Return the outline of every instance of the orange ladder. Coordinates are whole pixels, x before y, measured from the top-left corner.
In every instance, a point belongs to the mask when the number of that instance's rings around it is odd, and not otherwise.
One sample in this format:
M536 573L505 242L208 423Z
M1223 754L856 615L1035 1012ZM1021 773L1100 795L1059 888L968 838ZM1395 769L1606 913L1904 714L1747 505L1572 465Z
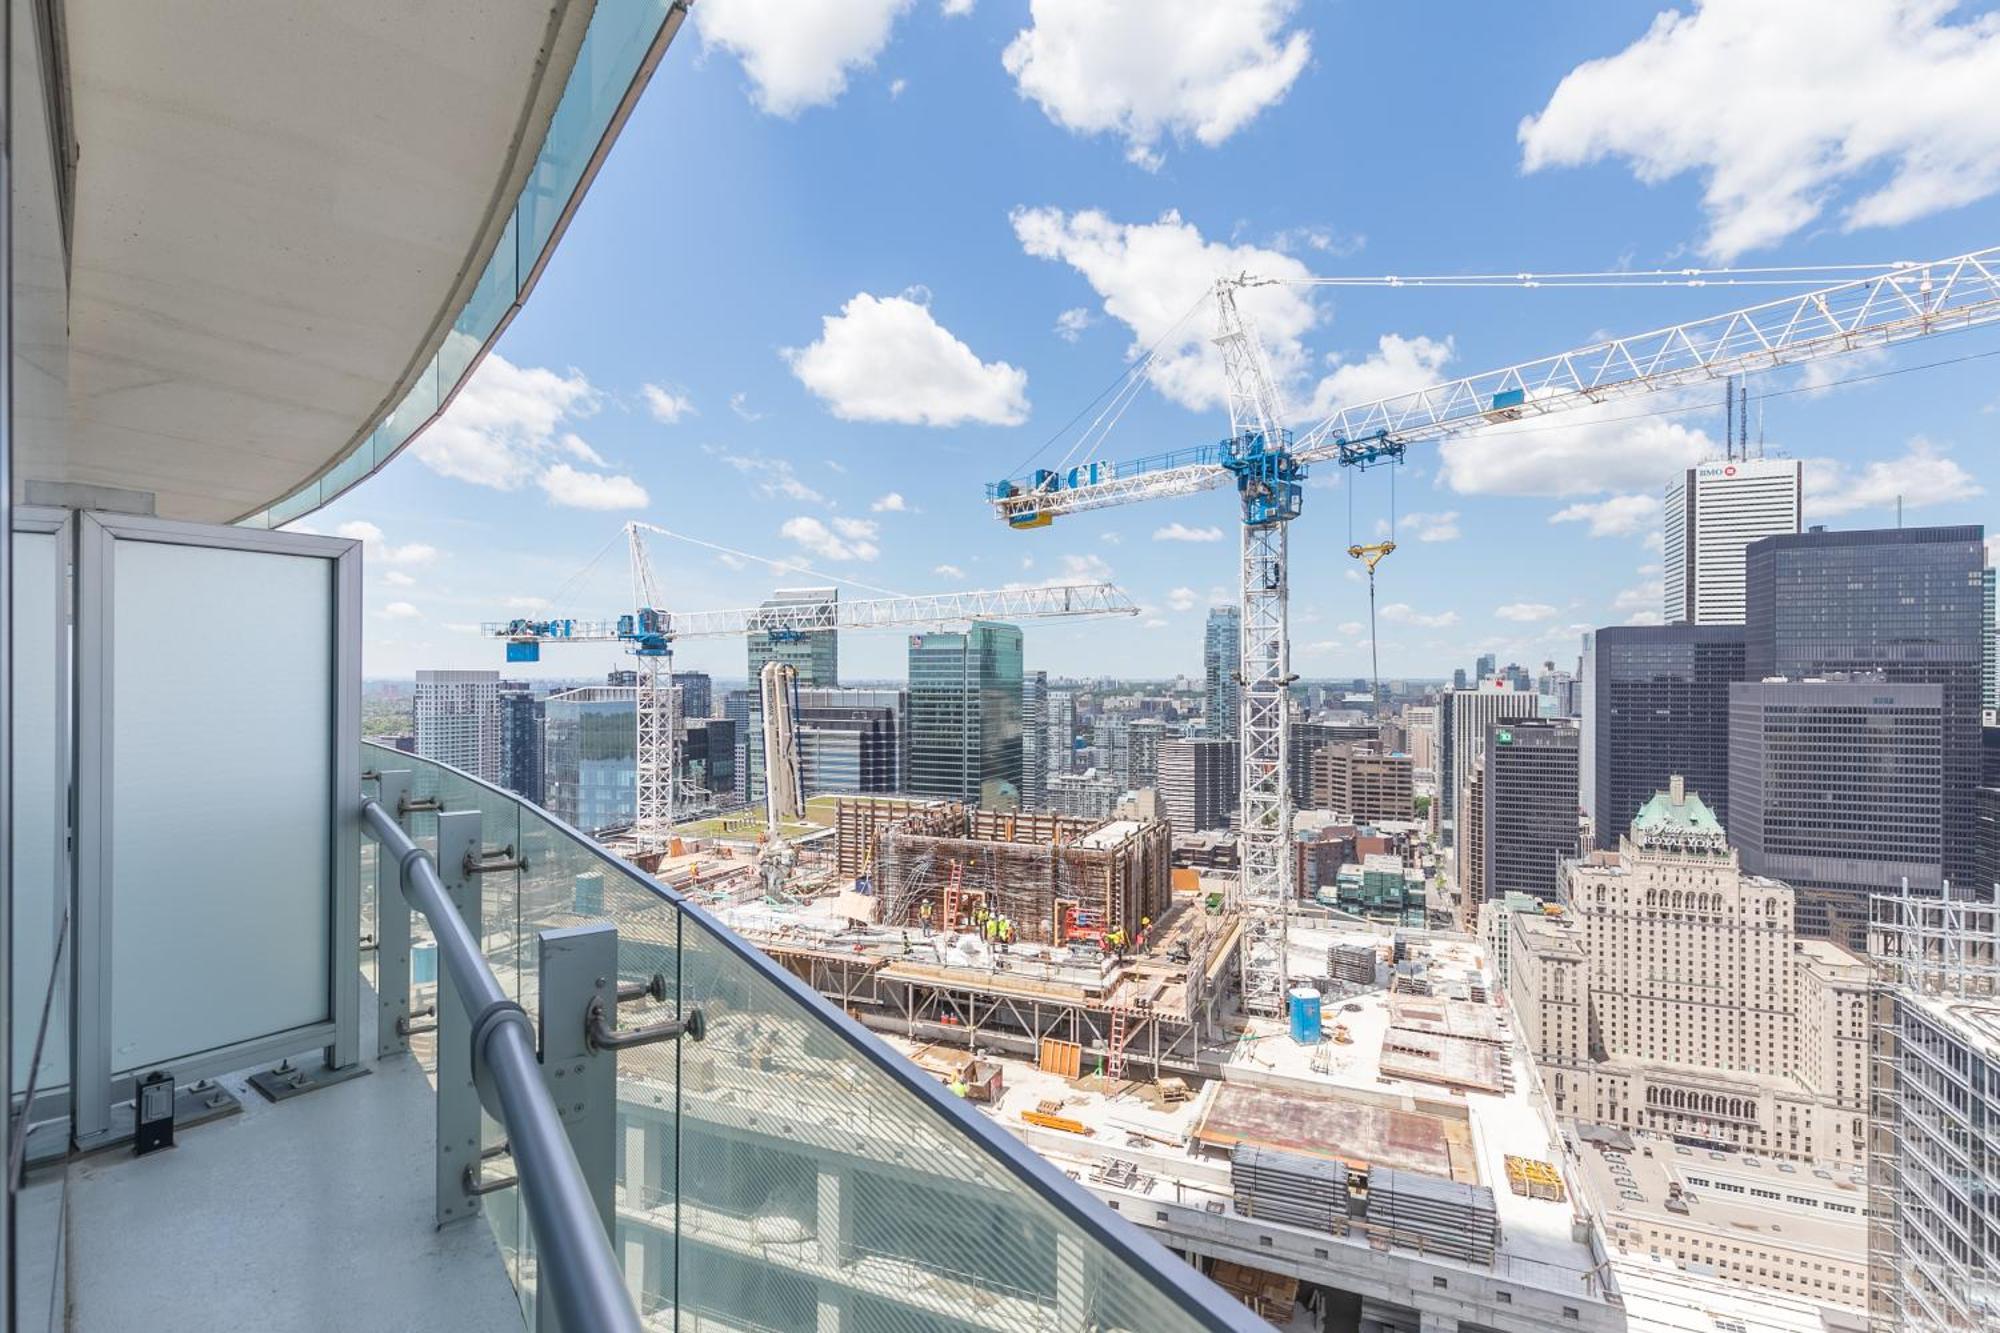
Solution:
M1115 1007L1112 1011L1106 1067L1107 1077L1114 1081L1122 1081L1125 1075L1125 1048L1128 1034L1127 1023L1127 1010Z

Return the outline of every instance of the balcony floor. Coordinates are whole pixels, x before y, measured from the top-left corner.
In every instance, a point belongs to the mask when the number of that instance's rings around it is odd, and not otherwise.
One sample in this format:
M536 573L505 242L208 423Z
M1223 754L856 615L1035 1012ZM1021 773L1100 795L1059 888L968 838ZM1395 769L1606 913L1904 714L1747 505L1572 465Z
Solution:
M121 1149L77 1161L70 1170L72 1327L86 1332L194 1326L213 1331L373 1329L502 1330L523 1328L520 1309L489 1224L481 1218L440 1231L434 1226L434 1093L425 1072L406 1055L377 1063L373 1074L272 1105L234 1076L220 1080L244 1102L244 1113L184 1130L173 1149L138 1159ZM363 1032L363 1050L373 1050L373 1032Z

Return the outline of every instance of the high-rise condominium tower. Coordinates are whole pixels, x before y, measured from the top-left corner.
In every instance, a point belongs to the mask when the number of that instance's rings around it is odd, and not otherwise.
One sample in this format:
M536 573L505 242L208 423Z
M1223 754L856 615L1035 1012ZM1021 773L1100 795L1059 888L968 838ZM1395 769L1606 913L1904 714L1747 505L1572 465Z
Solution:
M1745 620L1744 547L1760 538L1801 530L1802 462L1782 459L1745 459L1705 463L1689 469L1666 489L1663 558L1664 619L1667 623L1740 624Z

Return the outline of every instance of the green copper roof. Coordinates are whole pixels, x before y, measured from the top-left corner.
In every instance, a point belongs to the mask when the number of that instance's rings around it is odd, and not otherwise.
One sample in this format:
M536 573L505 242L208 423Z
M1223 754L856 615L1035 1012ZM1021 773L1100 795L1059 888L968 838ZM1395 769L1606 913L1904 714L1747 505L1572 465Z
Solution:
M1724 831L1713 812L1697 793L1683 791L1677 779L1673 789L1657 793L1642 806L1635 816L1632 826L1634 833L1724 836Z

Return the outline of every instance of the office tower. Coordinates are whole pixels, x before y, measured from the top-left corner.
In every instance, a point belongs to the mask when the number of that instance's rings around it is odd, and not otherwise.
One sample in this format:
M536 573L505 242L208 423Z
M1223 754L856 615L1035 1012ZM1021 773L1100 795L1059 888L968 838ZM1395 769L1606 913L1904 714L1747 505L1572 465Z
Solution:
M1160 747L1167 735L1166 724L1158 718L1142 717L1131 720L1126 730L1126 760L1125 781L1128 788L1137 789L1157 786Z
M1665 787L1670 776L1680 774L1689 788L1703 793L1720 819L1727 820L1729 685L1744 676L1745 649L1743 625L1661 625L1601 627L1589 635L1584 662L1582 725L1582 805L1598 848L1614 849L1640 807Z
M499 785L536 804L544 804L543 699L523 682L503 682L499 696L501 759Z
M1523 692L1532 692L1532 681L1526 668L1516 663L1509 663L1501 674L1511 688Z
M1746 552L1747 613L1746 680L1778 676L1796 679L1839 673L1880 672L1890 683L1932 683L1942 688L1943 873L1953 883L1967 883L1973 872L1973 791L1978 784L1983 660L1983 528L1970 525L1849 532L1816 531L1756 541Z
M1124 714L1101 713L1092 719L1090 727L1091 763L1100 776L1120 784L1122 790L1131 786L1129 745L1130 741L1130 718Z
M1073 772L1077 720L1076 691L1065 688L1055 688L1048 691L1045 741L1044 746L1048 772L1051 776Z
M1450 846L1458 817L1458 789L1466 779L1471 764L1483 745L1487 724L1505 719L1534 717L1537 711L1535 696L1501 688L1490 687L1473 690L1443 692L1439 700L1438 733L1440 741L1437 778L1443 837Z
M948 798L993 809L1017 808L1022 777L1021 695L1022 633L1015 625L981 621L962 632L934 632L910 636L908 660L909 790L912 794Z
M1293 720L1289 727L1288 750L1288 772L1294 809L1315 808L1317 787L1314 775L1317 758L1327 748L1335 745L1374 743L1380 739L1380 726L1374 722L1308 722Z
M1819 680L1739 682L1730 687L1729 834L1747 871L1785 880L1797 890L1801 932L1864 948L1869 893L1897 890L1905 880L1917 891L1936 891L1940 885L1943 832L1942 686L1849 678Z
M698 799L701 805L726 807L734 803L738 779L735 765L739 747L735 723L725 718L703 718L687 721L680 754L682 772L689 789L706 795Z
M907 761L908 691L848 688L826 689L798 689L796 710L803 789L808 796L825 793L896 793L904 790Z
M545 702L545 765L546 807L558 818L589 834L632 824L636 806L636 688L615 686L587 686L550 695Z
M689 722L714 717L712 679L708 673L697 671L674 671L671 677L672 686L680 692L680 717Z
M1080 773L1062 773L1051 775L1048 785L1048 808L1052 813L1087 819L1105 819L1110 817L1124 789L1114 778L1090 769Z
M416 673L414 712L416 744L419 757L449 764L488 782L499 782L501 763L500 679L498 670L420 670Z
M1238 739L1240 723L1241 615L1240 608L1233 606L1214 606L1209 612L1204 633L1204 731L1209 737L1233 740Z
M1049 693L1046 671L1024 671L1022 681L1022 776L1021 805L1024 810L1040 810L1046 808L1047 781L1049 774L1048 737L1049 717Z
M1579 854L1578 786L1579 772L1578 730L1574 725L1562 720L1526 719L1490 723L1486 730L1484 751L1485 773L1482 799L1486 870L1483 891L1487 899L1518 891L1553 901L1559 891L1561 864Z
M1748 544L1761 538L1800 532L1803 464L1797 460L1745 459L1704 463L1688 470L1666 488L1663 560L1663 617L1666 623L1742 624L1746 617L1744 552Z
M2000 570L1990 566L1982 571L1985 625L1983 639L1982 708L1989 715L2000 711Z
M1472 688L1480 688L1495 679L1497 660L1496 654L1480 654L1476 659Z
M1382 747L1364 742L1330 745L1318 751L1313 762L1312 808L1330 811L1357 823L1371 823L1385 820L1408 821L1415 819L1413 765L1409 755L1386 752Z
M838 686L838 635L836 629L800 631L750 630L745 637L746 643L750 710L746 728L747 786L748 800L761 801L764 795L761 697L755 686L767 661L779 661L794 667L799 688ZM838 589L831 587L778 589L759 609L773 610L799 606L817 606L838 602Z
M1973 891L1991 893L2000 887L2000 786L1981 786L1975 794L1975 847Z
M1439 708L1434 705L1409 705L1403 711L1402 719L1405 731L1405 741L1414 769L1428 781L1435 782L1438 763L1438 726Z
M734 725L735 771L734 796L737 803L746 803L750 800L748 782L748 739L755 695L756 691L747 689L725 691L721 715Z
M1562 918L1524 911L1511 915L1509 991L1515 1014L1562 1114L1682 1141L1692 1139L1797 1162L1856 1165L1866 1160L1870 1073L1869 969L1862 959L1826 941L1798 938L1792 887L1748 872L1707 803L1675 777L1638 810L1614 851L1597 851L1565 868ZM1550 968L1569 969L1575 987L1562 997L1548 985Z
M1482 905L1496 896L1488 892L1487 826L1484 818L1486 761L1482 752L1474 757L1458 791L1459 808L1469 813L1461 821L1453 851L1455 880L1458 894L1457 915L1461 929L1475 925Z
M1239 761L1240 750L1238 742L1208 736L1165 740L1159 749L1159 793L1170 823L1176 834L1228 828L1238 808L1240 788Z
M1454 668L1452 680L1452 688L1456 690L1463 690L1469 687L1465 668Z

